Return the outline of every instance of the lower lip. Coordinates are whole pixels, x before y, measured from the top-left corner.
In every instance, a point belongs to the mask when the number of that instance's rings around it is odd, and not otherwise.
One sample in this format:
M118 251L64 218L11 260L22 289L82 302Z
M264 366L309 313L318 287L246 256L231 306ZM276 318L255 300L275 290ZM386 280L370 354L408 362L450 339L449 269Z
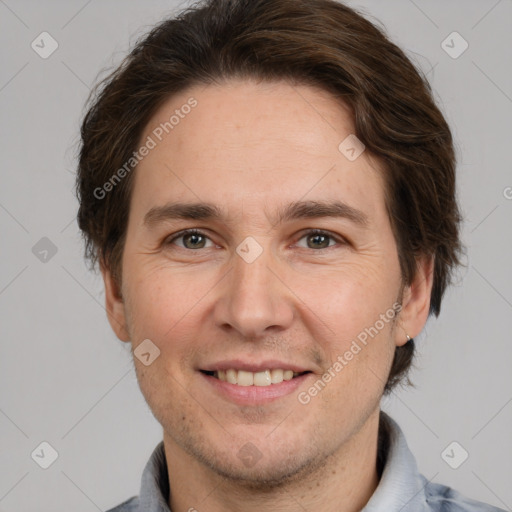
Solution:
M241 386L220 380L215 377L199 372L202 377L222 396L239 405L258 405L271 402L292 393L312 375L311 373L304 374L278 384L273 384L266 386Z

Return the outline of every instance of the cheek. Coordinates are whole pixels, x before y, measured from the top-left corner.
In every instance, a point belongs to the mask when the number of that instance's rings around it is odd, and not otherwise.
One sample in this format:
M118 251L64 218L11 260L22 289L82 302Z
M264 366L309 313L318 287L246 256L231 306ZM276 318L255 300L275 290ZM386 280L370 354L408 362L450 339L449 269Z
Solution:
M335 383L329 387L331 391L323 395L325 400L329 399L330 393L344 395L346 400L351 401L354 394L358 395L378 392L385 382L394 351L394 346L392 333L396 319L397 295L399 284L396 269L386 272L377 266L361 265L351 265L333 272L325 273L321 279L313 279L310 275L293 289L303 302L303 320L307 327L324 351L326 363L331 369ZM337 362L336 368L331 367Z
M324 323L326 328L330 328L340 335L347 334L353 336L359 330L371 325L395 303L399 286L399 275L396 269L391 268L387 269L373 262L349 262L335 269L319 269L295 275L290 275L290 285L303 304L304 308L309 308L317 317L317 323Z
M150 339L158 346L161 356L157 362L165 363L165 367L175 373L190 367L182 359L193 359L194 352L202 347L197 340L202 338L199 333L205 323L205 309L208 303L208 291L212 289L219 280L215 273L199 272L191 268L184 270L171 269L160 266L141 265L139 269L134 268L126 287L127 294L130 298L128 308L129 328L135 345L146 339Z
M143 394L161 422L165 417L180 417L194 409L194 404L189 402L190 397L183 389L184 374L190 372L191 362L197 349L198 330L201 324L197 316L200 312L199 304L205 292L201 284L204 280L193 278L193 272L188 275L159 268L142 265L138 274L132 271L126 290L130 297L128 314L134 347L143 340L149 339L158 347L160 354L148 367L136 360L135 365L139 384Z
M164 333L193 311L210 286L208 279L205 273L198 274L192 270L178 270L169 268L165 265L143 264L132 266L132 271L128 279L127 290L135 323L143 323L160 335Z

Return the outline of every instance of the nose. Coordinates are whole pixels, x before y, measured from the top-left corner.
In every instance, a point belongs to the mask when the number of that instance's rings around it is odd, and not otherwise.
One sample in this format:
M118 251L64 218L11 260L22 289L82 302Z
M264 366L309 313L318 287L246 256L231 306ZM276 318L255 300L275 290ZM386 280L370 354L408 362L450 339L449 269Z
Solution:
M294 317L293 294L287 286L269 249L265 249L255 261L247 262L235 252L233 256L233 264L231 270L221 284L220 295L215 305L215 324L225 330L234 330L247 339L257 339L270 333L287 329L291 326Z

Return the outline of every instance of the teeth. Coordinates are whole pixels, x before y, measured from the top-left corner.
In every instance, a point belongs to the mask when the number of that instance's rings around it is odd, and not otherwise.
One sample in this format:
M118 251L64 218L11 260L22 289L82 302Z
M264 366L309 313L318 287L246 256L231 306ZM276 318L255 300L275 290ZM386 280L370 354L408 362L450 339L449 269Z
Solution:
M223 370L215 371L214 376L222 381L226 381L232 384L236 384L242 386L268 386L272 384L278 384L284 381L288 381L300 374L291 370L275 369L258 372L252 372L241 370L229 369L225 371Z
M264 370L266 371L254 373L253 384L256 386L267 386L271 385L271 375L270 370Z
M235 370L231 369L226 371L226 381L232 384L237 384L237 376L238 372ZM220 378L220 377L217 373L217 377Z
M254 383L254 374L251 372L244 371L240 370L238 373L237 380L237 384L240 386L252 386Z
M274 369L272 370L271 371L271 380L272 384L276 384L281 382L285 379L283 379L283 375L284 371L280 369Z

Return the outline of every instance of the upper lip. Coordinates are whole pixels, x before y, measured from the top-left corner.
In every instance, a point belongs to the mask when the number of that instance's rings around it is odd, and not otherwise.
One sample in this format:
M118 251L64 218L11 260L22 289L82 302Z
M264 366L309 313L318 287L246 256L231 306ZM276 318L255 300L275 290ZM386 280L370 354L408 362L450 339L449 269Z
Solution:
M254 373L275 369L292 370L293 372L300 373L310 371L306 368L299 365L277 360L265 360L257 362L251 362L238 359L234 359L230 360L225 360L205 365L199 369L203 371L214 371L234 369L238 370L249 371Z

